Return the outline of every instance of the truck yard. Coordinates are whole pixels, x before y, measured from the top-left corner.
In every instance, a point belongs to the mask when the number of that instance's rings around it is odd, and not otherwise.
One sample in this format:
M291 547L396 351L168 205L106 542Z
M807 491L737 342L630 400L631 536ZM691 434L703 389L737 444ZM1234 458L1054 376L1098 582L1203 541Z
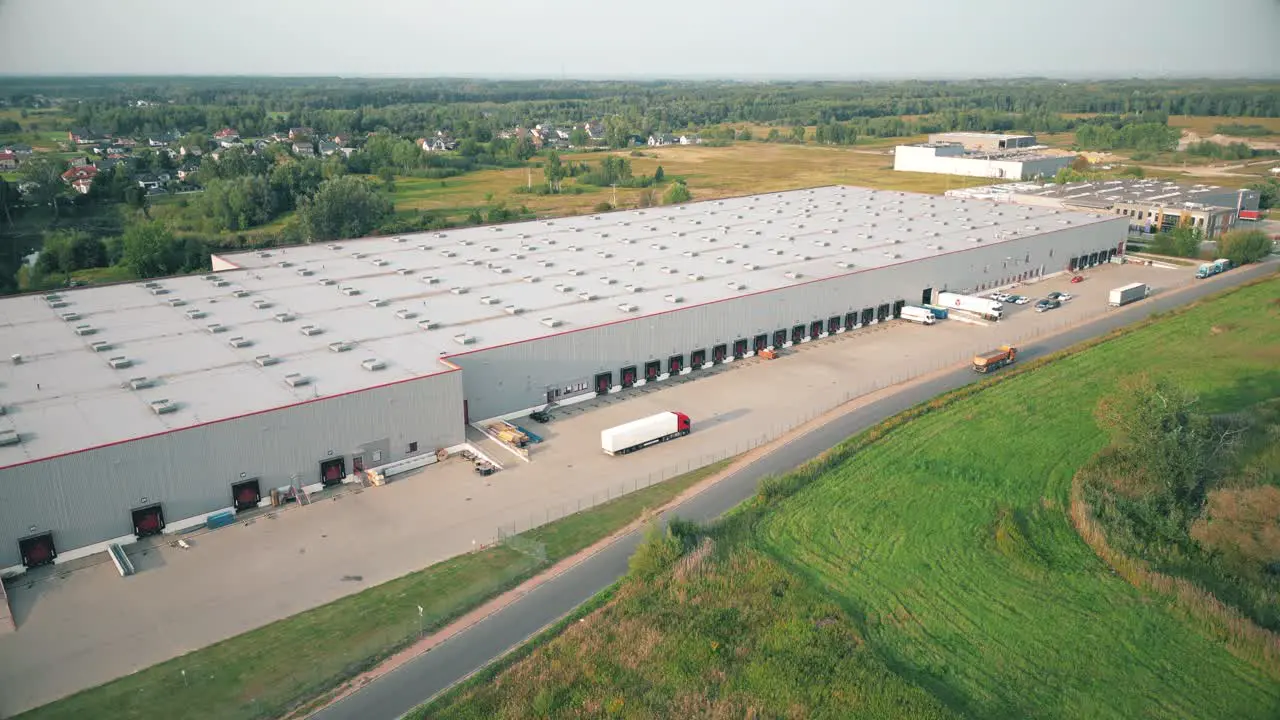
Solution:
M488 477L479 477L467 463L449 461L371 490L351 492L326 502L200 535L188 549L140 544L129 551L139 573L124 583L108 562L26 578L8 590L19 632L0 638L0 714L12 714L373 585L493 541L500 529L517 532L613 496L744 450L830 408L831 404L947 367L965 366L975 354L1008 343L1023 349L1039 336L1107 313L1108 291L1127 283L1147 282L1156 294L1196 282L1190 272L1133 265L1107 265L1087 272L1085 283L1071 284L1066 274L1017 288L1031 297L1070 288L1076 297L1052 315L1037 315L1028 307L1005 303L1003 321L986 326L943 320L928 328L905 322L882 324L782 350L776 360L751 358L552 410L549 423L522 418L510 421L517 431L540 439L527 445L529 462L514 458L490 440L471 439L506 468ZM612 457L601 452L600 433L607 429L674 408L689 416L693 433L677 442L661 443L637 454ZM266 543L278 550L245 563L245 549ZM260 610L251 614L236 611L244 603ZM368 548L396 548L395 552L370 552Z

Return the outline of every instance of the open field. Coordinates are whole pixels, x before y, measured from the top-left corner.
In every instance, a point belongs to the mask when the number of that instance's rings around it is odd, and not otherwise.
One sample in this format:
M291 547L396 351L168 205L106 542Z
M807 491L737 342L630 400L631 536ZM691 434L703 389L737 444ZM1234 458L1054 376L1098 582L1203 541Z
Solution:
M643 157L632 157L627 150L614 153L630 160L635 175L650 175L661 165L668 179L685 178L696 201L833 184L847 184L895 190L940 193L948 189L983 184L990 180L892 171L892 156L862 152L855 148L745 142L723 147L691 146L642 149ZM524 205L540 216L590 212L597 203L614 201L612 188L591 188L582 194L536 195L514 192L531 180L535 186L545 182L540 167L531 169L485 170L446 180L397 179L394 199L398 211L430 210L462 218L474 208L503 203L511 209ZM617 202L620 207L636 207L642 190L617 188ZM567 155L565 159L597 163L606 153ZM661 196L662 188L656 188L655 195Z
M418 637L420 631L434 631L495 595L632 522L648 509L662 505L699 481L722 470L731 460L724 460L522 534L522 552L503 544L451 559L387 583L241 635L20 715L24 720L98 716L117 718L169 717L223 719L277 717L365 669ZM527 551L541 545L546 558ZM424 606L423 619L417 618L416 605Z
M1204 412L1234 411L1280 393L1276 354L1280 347L1280 280L1273 277L1068 356L931 405L932 410L887 432L872 430L849 443L833 465L770 510L764 495L709 532L714 544L676 561L674 572L625 582L610 601L498 672L456 688L426 709L424 717L525 717L532 707L540 717L617 716L698 716L913 717L945 714L919 697L922 689L953 713L968 717L1107 718L1273 718L1280 712L1280 669L1255 666L1233 655L1161 595L1139 591L1112 573L1077 536L1067 514L1071 477L1108 440L1091 417L1096 401L1118 381L1117 368L1144 368L1197 390ZM1229 322L1233 332L1213 336L1211 329Z
M1272 134L1247 138L1253 140L1271 140L1280 139L1280 118L1252 117L1185 116L1170 116L1168 122L1170 126L1194 132L1203 137L1207 137L1217 133L1216 127L1223 125L1258 125L1269 129Z

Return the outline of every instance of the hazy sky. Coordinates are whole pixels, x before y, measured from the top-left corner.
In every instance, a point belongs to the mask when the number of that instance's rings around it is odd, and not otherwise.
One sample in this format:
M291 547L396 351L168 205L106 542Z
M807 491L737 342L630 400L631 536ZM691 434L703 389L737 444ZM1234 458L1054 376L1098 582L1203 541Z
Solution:
M992 77L1037 75L1058 77L1201 76L1280 76L1280 0L705 0L620 2L613 0L161 0L0 0L0 74L237 74L541 77L843 77Z

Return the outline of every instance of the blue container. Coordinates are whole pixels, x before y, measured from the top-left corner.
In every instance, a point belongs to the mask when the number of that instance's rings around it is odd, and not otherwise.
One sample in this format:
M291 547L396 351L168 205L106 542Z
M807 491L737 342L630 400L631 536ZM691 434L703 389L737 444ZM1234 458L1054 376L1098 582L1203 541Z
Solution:
M948 315L948 308L927 304L920 306L930 311L936 319L946 319Z
M230 511L224 511L207 516L206 521L206 527L211 530L227 526L235 523L236 518L234 512Z

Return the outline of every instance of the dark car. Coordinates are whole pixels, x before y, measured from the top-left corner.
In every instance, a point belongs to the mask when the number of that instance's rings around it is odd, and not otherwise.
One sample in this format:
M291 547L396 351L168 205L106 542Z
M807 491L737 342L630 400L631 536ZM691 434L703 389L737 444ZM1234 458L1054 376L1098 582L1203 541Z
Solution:
M1053 291L1048 293L1046 297L1051 301L1057 301L1062 299L1062 293L1057 291Z
M1035 312L1043 312L1060 307L1061 305L1061 301L1054 299L1045 299L1036 303L1035 308Z
M544 424L550 422L552 416L548 412L541 410L530 413L529 417L533 421Z

